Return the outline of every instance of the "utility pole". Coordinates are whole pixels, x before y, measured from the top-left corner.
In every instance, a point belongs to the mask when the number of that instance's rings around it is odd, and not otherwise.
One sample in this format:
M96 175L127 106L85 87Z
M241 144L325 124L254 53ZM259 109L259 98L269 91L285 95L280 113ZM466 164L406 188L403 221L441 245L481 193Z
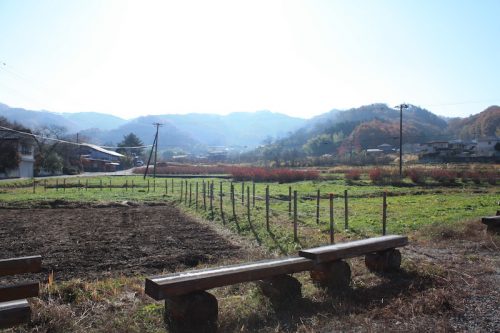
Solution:
M395 106L395 108L399 108L400 112L400 123L399 148L399 174L401 179L403 176L402 168L402 164L403 158L402 159L403 153L402 143L403 137L403 120L402 115L403 109L407 109L409 106L404 103L397 106Z
M156 178L156 171L157 157L158 139L159 131L159 127L162 126L160 123L153 123L154 126L156 126L156 132L155 139L156 143L155 148L154 165L153 172L154 173L153 177Z
M163 125L159 123L153 123L154 126L156 126L156 133L154 139L154 140L146 166L143 178L144 179L146 178L149 168L149 164L150 164L153 152L154 151L155 152L154 161L154 168L153 166L154 174L154 179L156 176L156 171L157 153L158 137L159 127Z

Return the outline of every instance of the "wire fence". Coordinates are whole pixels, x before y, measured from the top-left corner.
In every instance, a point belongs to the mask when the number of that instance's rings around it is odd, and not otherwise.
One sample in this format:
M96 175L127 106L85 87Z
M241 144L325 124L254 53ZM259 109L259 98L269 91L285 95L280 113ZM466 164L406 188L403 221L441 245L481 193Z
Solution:
M346 231L359 233L364 235L376 233L387 234L387 199L384 191L380 197L350 199L347 189L341 193L324 193L319 190L313 191L298 191L291 185L285 188L267 183L241 182L233 182L228 180L163 178L151 179L136 179L93 179L69 178L32 181L33 193L52 191L65 193L71 191L105 191L140 192L145 195L151 194L160 195L166 200L175 202L204 215L210 220L219 220L224 224L232 223L237 228L263 228L269 233L280 231L284 232L296 242L306 237L327 237L329 243L334 243L336 233ZM358 222L361 218L364 222L363 226Z

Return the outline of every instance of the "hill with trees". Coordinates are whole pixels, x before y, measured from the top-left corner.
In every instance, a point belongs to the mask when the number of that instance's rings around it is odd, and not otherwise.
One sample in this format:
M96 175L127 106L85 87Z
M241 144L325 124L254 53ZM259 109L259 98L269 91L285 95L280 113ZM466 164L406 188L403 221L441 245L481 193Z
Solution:
M467 140L481 137L500 136L500 106L490 106L479 114L473 115L467 118L461 119L459 118L450 120L448 131L449 135L462 139Z

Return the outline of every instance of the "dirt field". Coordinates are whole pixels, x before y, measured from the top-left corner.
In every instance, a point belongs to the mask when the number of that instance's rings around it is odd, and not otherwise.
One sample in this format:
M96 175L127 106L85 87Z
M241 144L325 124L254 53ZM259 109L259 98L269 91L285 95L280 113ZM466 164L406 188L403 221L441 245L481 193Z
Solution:
M196 266L200 263L210 263L217 260L238 256L241 252L238 246L224 239L205 225L183 215L174 206L107 206L62 208L68 206L61 202L54 202L51 206L58 209L0 209L0 251L2 258L40 254L43 258L43 274L46 280L47 273L53 271L56 280L67 280L71 278L93 279L122 274L126 276L141 274L153 274Z

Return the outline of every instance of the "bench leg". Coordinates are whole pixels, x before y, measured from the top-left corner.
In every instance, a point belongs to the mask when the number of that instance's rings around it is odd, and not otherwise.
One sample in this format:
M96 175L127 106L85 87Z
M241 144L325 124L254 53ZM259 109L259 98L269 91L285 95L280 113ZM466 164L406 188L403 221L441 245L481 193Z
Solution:
M202 291L165 299L165 313L164 320L170 332L183 333L191 332L212 333L217 331L218 307L217 299L212 294Z
M401 262L401 254L399 250L393 249L389 249L389 250L368 254L365 257L365 264L368 269L372 271L381 272L385 272L397 270L400 268Z
M293 303L302 298L302 294L301 289L302 285L297 279L291 276L287 275L279 275L265 280L259 281L258 285L263 295L269 298L272 304L275 308L279 308Z
M331 290L339 290L344 289L349 287L351 280L351 272L350 267L348 263L342 260L338 260L333 262L318 264L310 273L311 279L319 286L327 288Z

